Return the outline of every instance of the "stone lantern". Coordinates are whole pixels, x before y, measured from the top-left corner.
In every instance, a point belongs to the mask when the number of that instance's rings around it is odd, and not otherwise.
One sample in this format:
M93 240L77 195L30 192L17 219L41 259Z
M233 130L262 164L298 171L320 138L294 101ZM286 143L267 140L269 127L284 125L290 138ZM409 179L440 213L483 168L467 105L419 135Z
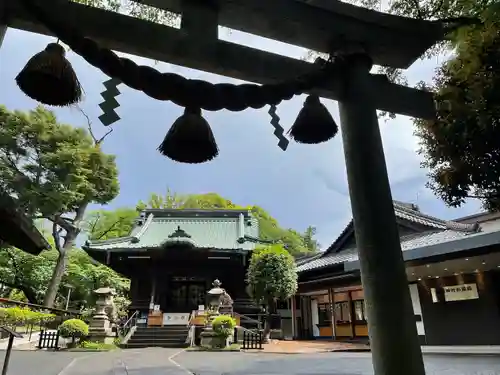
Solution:
M215 334L212 328L212 322L215 317L219 315L219 311L225 291L221 286L221 282L217 279L212 283L213 288L208 291L207 296L207 320L206 325L200 335L201 341L201 346L212 346L218 341L218 337Z
M102 342L106 342L108 338L113 338L113 334L111 326L110 316L108 315L108 311L114 312L114 306L113 297L115 294L115 290L108 287L103 287L94 291L97 297L94 315L92 317L90 321L89 331L89 335L93 341Z
M225 294L225 290L221 288L221 283L217 278L212 284L213 288L208 291L207 296L207 309L211 315L219 315L219 310L222 300L223 295Z

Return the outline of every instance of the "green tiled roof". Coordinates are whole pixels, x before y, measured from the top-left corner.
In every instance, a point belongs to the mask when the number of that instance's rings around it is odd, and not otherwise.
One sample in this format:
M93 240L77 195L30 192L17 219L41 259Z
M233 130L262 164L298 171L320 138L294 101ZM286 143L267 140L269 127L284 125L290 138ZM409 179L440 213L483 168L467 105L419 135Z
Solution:
M182 244L199 248L253 250L258 242L259 233L258 222L247 211L229 210L146 210L132 230L129 236L110 240L98 241L88 241L83 248L88 251L104 250L109 251L122 251L138 249L150 249L161 248L177 244Z

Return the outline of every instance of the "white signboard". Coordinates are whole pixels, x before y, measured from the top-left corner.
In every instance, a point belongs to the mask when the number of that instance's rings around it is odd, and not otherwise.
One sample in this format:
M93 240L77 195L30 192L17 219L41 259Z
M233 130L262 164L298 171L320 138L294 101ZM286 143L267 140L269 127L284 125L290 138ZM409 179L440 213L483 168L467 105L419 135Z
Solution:
M188 325L189 321L189 318L190 314L188 313L164 313L163 316L163 325Z
M160 305L154 305L153 311L156 312L160 311Z
M466 284L451 286L444 286L444 293L445 301L458 301L476 299L480 298L479 297L476 283L471 284Z

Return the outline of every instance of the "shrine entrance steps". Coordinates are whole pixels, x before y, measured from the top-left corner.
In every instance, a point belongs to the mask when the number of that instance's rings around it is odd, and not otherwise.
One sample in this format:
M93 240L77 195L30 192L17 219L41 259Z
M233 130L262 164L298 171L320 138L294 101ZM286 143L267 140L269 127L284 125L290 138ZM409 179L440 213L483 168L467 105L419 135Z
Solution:
M186 342L188 336L189 328L184 325L168 325L170 326L156 327L138 327L126 344L121 345L124 348L141 348L154 347L177 348L183 348L189 346Z

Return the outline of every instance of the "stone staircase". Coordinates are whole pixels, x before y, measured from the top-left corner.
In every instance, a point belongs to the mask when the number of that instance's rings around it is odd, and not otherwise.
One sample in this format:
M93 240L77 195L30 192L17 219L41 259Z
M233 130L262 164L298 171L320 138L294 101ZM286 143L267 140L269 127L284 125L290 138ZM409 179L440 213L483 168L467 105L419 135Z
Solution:
M187 347L186 341L188 334L188 327L184 325L167 325L169 326L157 327L138 327L126 344L122 344L122 348L138 348L155 347L178 348Z

